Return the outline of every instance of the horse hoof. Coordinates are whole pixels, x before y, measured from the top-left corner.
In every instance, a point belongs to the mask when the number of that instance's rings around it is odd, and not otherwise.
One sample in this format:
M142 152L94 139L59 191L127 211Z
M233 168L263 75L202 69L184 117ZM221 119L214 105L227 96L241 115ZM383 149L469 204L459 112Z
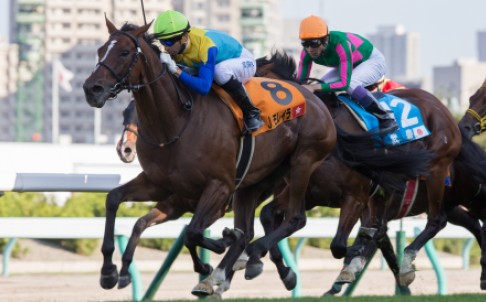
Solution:
M414 281L415 277L415 271L409 271L411 272L401 273L400 272L399 278L399 282L400 286L408 286Z
M399 295L404 296L409 296L411 295L411 291L409 287L407 286L402 286L398 285Z
M247 261L242 259L238 259L233 266L233 271L235 271L242 270L246 268Z
M352 271L348 270L345 267L340 273L335 282L340 284L351 283L355 281L355 275Z
M245 275L245 279L247 280L251 280L260 275L263 271L263 262L259 260L255 262L250 264L247 264L246 266Z
M480 282L480 286L481 290L486 290L486 280L481 280Z
M101 274L100 279L100 286L104 289L110 289L114 288L118 281L118 272L115 266L115 269L109 274Z
M287 290L293 290L296 286L297 281L297 277L295 273L292 269L289 269L289 270L286 277L283 279L282 280Z
M122 289L129 285L131 283L131 279L130 275L123 275L125 276L120 276L118 282L118 289Z
M213 294L207 297L207 299L214 300L222 300L222 295L220 293L216 292L213 293Z
M191 294L192 294L198 297L204 297L209 296L214 294L214 291L212 286L205 280L203 280L192 289Z

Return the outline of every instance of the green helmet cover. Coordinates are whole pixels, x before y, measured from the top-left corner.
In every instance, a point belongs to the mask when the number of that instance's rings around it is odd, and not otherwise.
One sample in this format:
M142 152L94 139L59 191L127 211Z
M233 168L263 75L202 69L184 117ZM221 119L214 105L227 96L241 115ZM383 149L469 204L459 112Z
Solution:
M162 12L157 18L154 25L154 33L157 38L162 39L168 39L182 35L184 33L190 29L189 21L183 14L177 11L171 10L167 10L169 11Z

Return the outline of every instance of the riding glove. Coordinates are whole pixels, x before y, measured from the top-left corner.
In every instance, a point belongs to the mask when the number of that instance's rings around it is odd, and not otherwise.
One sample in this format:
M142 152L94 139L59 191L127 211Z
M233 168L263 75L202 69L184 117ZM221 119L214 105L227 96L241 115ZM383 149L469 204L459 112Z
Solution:
M160 55L160 58L161 62L166 64L169 70L172 74L175 74L177 71L177 66L175 62L171 57L170 54L162 52Z

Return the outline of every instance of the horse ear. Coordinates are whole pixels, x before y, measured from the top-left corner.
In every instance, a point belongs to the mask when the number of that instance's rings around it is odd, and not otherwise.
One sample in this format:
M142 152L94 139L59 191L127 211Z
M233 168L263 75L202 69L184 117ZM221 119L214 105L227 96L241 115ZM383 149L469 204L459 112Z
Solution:
M106 13L105 14L105 19L106 25L108 29L109 33L110 34L111 34L118 30L117 29L113 23L107 18Z
M145 33L150 27L153 22L153 19L151 22L140 27L133 32L134 35L136 36L140 36L140 35Z

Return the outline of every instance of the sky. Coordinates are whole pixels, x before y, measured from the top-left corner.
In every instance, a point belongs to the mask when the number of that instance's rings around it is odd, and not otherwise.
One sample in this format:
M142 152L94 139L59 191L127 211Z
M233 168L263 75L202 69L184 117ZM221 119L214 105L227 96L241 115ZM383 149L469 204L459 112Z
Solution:
M429 0L309 0L302 1L292 0L280 0L282 16L292 18L303 18L312 14L318 15L326 19L331 30L348 31L363 35L376 33L378 26L385 25L403 24L407 32L417 32L421 34L421 70L423 76L431 76L433 66L449 66L458 58L475 58L477 54L477 44L476 39L477 31L486 29L486 0L463 0L459 1ZM8 0L0 0L0 34L5 36L7 32Z
M477 58L477 31L486 30L486 0L467 0L455 1L433 0L312 0L299 1L293 0L282 0L282 14L287 17L303 18L312 14L322 16L328 23L330 30L353 32L365 36L376 33L379 25L386 25L403 24L407 32L416 32L421 34L421 45L420 50L422 75L428 77L432 76L432 67L439 66L449 66L458 58Z

